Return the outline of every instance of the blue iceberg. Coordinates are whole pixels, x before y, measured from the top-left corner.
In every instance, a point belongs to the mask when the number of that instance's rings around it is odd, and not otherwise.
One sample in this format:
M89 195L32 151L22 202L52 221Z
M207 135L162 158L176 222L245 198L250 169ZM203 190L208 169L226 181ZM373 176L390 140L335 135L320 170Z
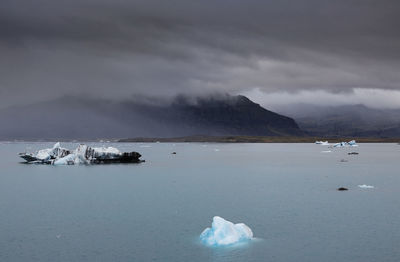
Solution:
M235 224L222 218L218 216L214 216L211 228L207 228L201 233L200 238L201 242L206 245L211 246L223 246L230 245L241 242L251 240L253 237L253 233L251 229L246 225L242 223Z

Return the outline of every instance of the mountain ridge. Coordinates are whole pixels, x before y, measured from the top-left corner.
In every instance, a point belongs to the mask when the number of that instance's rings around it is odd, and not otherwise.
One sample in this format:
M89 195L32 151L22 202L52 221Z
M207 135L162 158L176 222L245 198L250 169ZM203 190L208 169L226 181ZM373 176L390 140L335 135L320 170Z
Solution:
M304 104L298 104L285 107L277 108L276 111L294 118L304 132L311 136L342 137L382 137L380 138L400 137L400 109L377 109L368 107L362 104L335 106L320 106Z
M192 97L178 96L174 100L163 103L150 103L146 101L134 100L116 101L78 97L65 97L46 102L23 106L16 106L0 110L0 121L8 124L0 126L0 139L55 139L59 138L82 139L107 138L118 138L144 136L153 137L165 137L199 135L254 135L273 136L304 135L293 119L270 111L253 102L245 96L220 95L218 96Z

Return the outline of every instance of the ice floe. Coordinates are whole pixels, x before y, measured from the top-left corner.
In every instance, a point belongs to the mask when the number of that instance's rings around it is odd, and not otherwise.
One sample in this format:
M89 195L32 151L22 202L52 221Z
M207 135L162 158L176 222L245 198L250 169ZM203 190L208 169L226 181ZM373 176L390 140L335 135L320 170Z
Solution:
M368 189L372 189L375 187L371 185L362 184L364 185L358 185L359 188Z
M329 142L327 141L316 141L315 144L324 145L329 145Z
M355 140L352 140L348 142L342 142L334 144L333 147L355 147L359 146L357 145Z
M223 246L230 245L241 242L251 240L253 237L253 233L251 229L246 225L242 223L235 224L222 218L218 216L214 216L211 228L207 228L201 233L200 238L201 242L206 245L211 246Z

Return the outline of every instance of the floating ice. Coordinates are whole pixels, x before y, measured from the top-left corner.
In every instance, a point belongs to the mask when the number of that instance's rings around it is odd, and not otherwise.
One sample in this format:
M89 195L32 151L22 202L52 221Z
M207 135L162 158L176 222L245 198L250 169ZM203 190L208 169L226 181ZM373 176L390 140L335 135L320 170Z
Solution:
M333 151L329 150L325 150L327 151L321 151L321 153L331 153Z
M325 145L329 145L329 142L327 141L316 141L315 144Z
M54 148L43 149L38 151L35 156L37 159L38 160L43 161L47 161L53 158L56 158L63 157L68 154L69 154L69 150L62 148L59 142L58 142L52 147Z
M66 156L58 159L53 162L54 165L71 165L76 163L75 158L75 154L70 154Z
M367 189L371 189L375 187L371 185L362 184L364 185L358 185L359 188Z
M253 233L251 229L246 225L242 223L235 224L222 218L218 216L213 217L212 228L207 228L202 232L200 236L200 240L205 244L211 246L223 246L251 240L253 237Z
M350 145L356 145L356 141L354 140L352 140L347 143Z
M49 164L60 165L87 164L114 163L134 163L143 162L139 159L142 156L136 152L130 152L122 153L117 148L111 147L93 147L93 148L83 144L80 145L73 151L61 147L60 143L56 143L53 148L43 149L35 153L21 153L20 157L24 159L29 163Z
M357 145L355 140L352 140L348 142L343 142L337 143L332 146L336 147L355 147L359 146Z
M347 142L339 142L341 143L337 143L332 146L336 147L344 147L348 145Z

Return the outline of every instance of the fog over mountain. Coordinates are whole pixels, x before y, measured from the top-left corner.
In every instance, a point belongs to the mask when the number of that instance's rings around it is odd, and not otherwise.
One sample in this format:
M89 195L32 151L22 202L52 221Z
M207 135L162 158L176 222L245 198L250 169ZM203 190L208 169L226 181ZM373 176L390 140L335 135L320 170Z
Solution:
M172 137L202 135L212 136L225 135L281 136L300 136L304 135L294 120L267 110L243 96L235 96L215 94L211 96L204 96L196 98L183 96L177 96L172 100L143 98L136 100L126 100L121 102L75 97L64 97L48 102L22 106L16 106L0 110L0 122L9 124L0 126L0 139L6 140L11 139L84 139L148 137Z
M303 131L310 135L333 137L341 137L345 136L352 137L400 137L400 109L379 109L367 107L363 105L329 106L320 106L304 104L280 106L277 112L293 117Z

